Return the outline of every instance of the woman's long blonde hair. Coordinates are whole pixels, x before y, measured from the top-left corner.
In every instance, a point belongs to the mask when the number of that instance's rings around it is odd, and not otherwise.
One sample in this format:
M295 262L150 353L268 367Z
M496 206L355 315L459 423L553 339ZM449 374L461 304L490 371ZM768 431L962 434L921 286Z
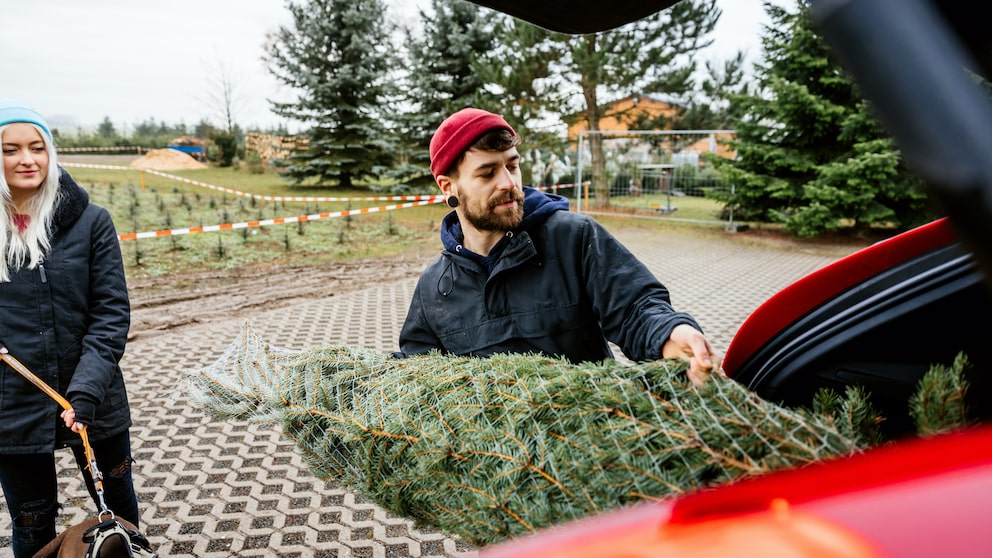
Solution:
M50 250L50 236L54 214L60 191L59 182L61 171L58 165L54 143L44 130L33 123L28 123L36 129L43 139L48 155L48 165L46 177L37 194L30 198L26 207L21 207L20 211L25 212L29 217L28 226L22 234L18 231L13 218L15 211L11 191L4 174L0 171L0 193L3 199L3 209L0 214L0 253L3 257L0 267L0 282L9 282L12 274L23 267L34 269L44 261L45 254ZM0 126L0 138L6 127Z

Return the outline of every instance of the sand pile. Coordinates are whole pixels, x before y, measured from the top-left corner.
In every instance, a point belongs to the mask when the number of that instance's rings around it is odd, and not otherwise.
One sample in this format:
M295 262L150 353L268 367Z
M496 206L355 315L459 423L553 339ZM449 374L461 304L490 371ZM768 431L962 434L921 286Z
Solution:
M196 160L192 156L174 149L166 148L160 149L150 150L143 156L130 164L132 168L158 170L160 171L207 168L207 165Z

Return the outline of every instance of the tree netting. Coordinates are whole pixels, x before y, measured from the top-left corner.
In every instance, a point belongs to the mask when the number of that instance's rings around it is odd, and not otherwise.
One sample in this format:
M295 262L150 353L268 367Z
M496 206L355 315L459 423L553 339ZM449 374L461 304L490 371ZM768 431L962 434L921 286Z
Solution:
M717 376L699 388L688 382L683 361L663 360L628 365L614 361L580 364L534 355L511 354L477 358L431 354L402 359L365 349L336 344L293 352L268 346L246 325L240 336L213 365L183 375L185 391L209 416L278 423L298 447L315 476L357 491L390 512L458 536L475 545L484 545L639 501L656 500L774 470L858 452L876 442L878 420L863 392L850 388L843 398L829 394L819 398L818 410L789 409L764 400L732 380Z

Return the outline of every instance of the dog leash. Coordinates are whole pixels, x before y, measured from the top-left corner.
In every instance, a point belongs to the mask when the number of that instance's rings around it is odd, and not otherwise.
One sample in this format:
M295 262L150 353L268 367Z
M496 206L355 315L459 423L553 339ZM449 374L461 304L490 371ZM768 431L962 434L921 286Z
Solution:
M78 432L83 442L85 457L89 465L99 503L98 524L85 532L82 540L88 544L86 558L99 558L101 548L113 537L119 538L129 556L133 558L158 558L146 537L140 533L124 526L107 506L104 499L103 476L97 465L94 453L88 439L87 427L85 427ZM0 345L0 358L30 382L56 401L65 410L72 410L72 406L64 397L34 374L25 366L10 354L6 346ZM105 514L109 515L109 519L103 520Z
M64 397L34 374L25 366L10 354L6 346L0 345L0 358L30 382L52 398L65 410L72 410L72 406ZM93 479L101 509L99 513L100 519L105 513L113 516L113 512L108 508L104 500L103 477L97 466L94 453L88 439L87 429L85 427L78 432L83 442L85 457L89 465L91 475Z

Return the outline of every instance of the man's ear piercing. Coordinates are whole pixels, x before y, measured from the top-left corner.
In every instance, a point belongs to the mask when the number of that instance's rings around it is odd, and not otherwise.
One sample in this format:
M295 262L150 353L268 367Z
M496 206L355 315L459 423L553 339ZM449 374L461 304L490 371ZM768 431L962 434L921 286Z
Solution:
M459 201L457 197L455 196L450 196L445 199L446 203L449 207L454 208L458 206L459 205Z

